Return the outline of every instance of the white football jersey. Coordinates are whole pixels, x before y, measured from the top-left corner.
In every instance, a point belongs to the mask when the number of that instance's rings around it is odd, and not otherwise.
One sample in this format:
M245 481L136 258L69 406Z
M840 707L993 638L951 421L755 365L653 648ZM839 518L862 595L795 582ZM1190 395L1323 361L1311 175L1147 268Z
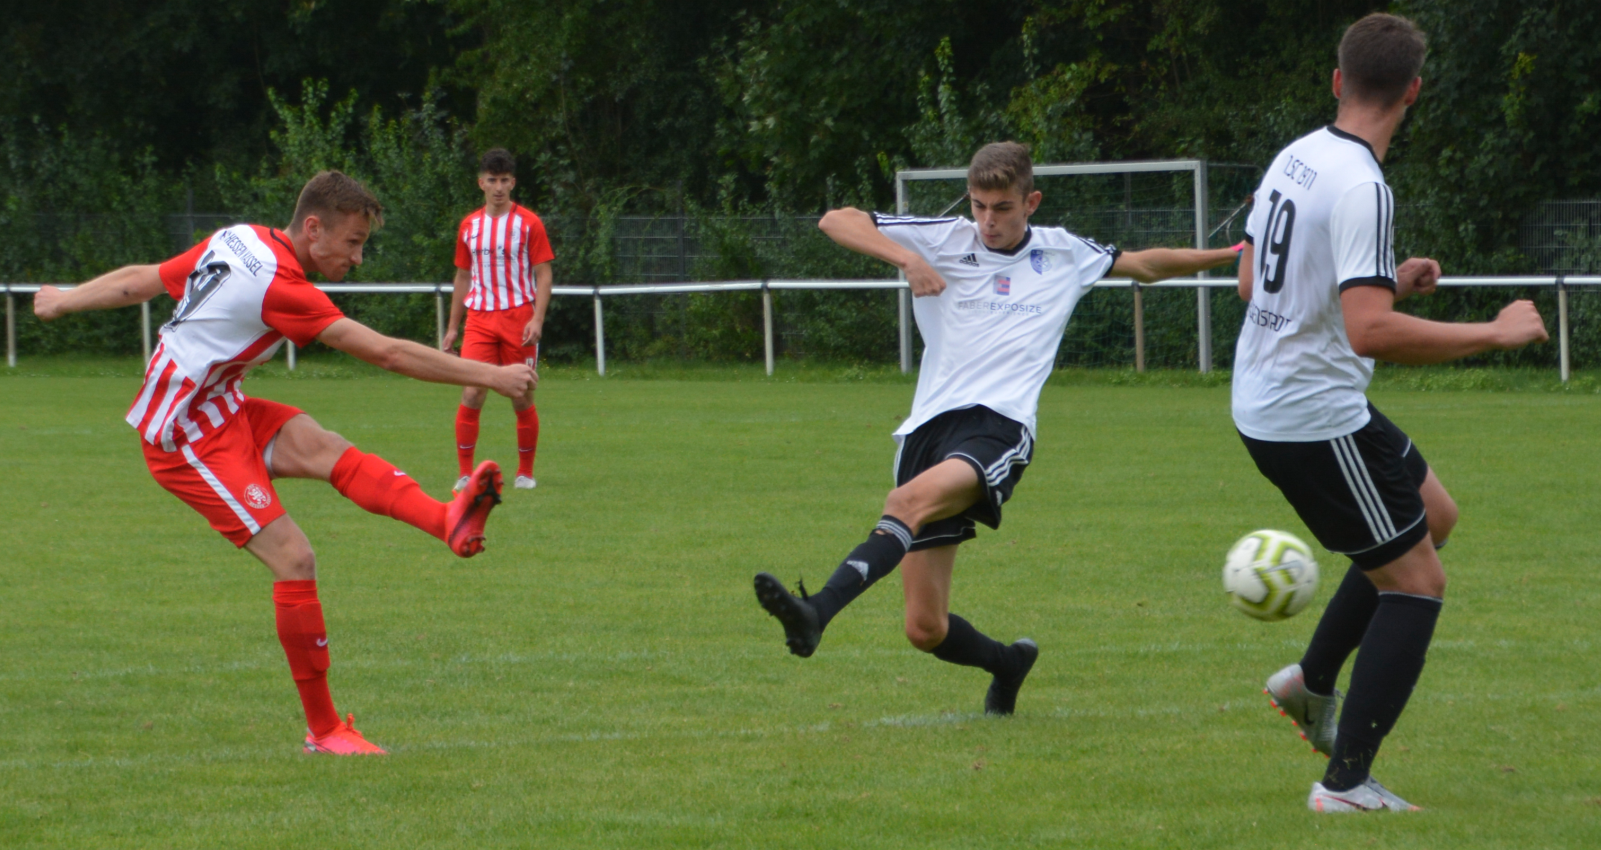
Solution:
M145 383L125 418L147 442L170 452L213 433L237 414L245 399L240 385L247 371L271 359L286 337L302 347L311 343L326 327L344 316L328 297L307 280L288 237L279 231L255 225L238 225L220 230L184 253L159 265L159 275L168 293L178 301L172 319L160 330L160 342L147 365Z
M1263 441L1308 442L1334 439L1362 428L1370 419L1364 394L1372 376L1373 360L1354 353L1345 327L1339 293L1352 286L1379 285L1395 290L1394 199L1371 147L1364 140L1329 125L1295 141L1277 155L1254 195L1254 206L1246 225L1246 239L1255 246L1254 285L1236 350L1232 388L1233 417L1239 431Z
M913 313L925 345L911 414L894 433L899 439L942 412L981 405L1024 425L1032 436L1035 431L1038 396L1054 365L1063 332L1077 302L1114 264L1118 251L1058 228L1030 227L1018 247L1004 252L985 247L976 223L962 217L926 218L873 215L880 232L919 255L944 278L948 286L940 295L913 298Z

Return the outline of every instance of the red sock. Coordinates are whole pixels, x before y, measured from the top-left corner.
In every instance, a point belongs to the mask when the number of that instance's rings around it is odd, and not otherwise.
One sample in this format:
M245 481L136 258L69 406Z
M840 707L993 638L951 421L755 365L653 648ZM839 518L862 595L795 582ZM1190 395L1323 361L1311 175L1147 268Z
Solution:
M399 520L444 540L446 532L446 504L429 497L413 479L376 455L365 454L353 447L343 454L332 471L330 482L337 491L367 511Z
M518 475L532 476L533 469L539 434L539 421L537 410L533 405L524 410L516 412L517 423L518 463Z
M455 426L459 470L461 475L466 476L472 472L475 448L479 433L479 426L481 411L461 404L457 412Z
M326 672L329 666L328 641L321 606L318 600L315 580L275 582L273 587L277 632L299 693L309 728L315 737L325 735L337 729L340 722L327 685Z

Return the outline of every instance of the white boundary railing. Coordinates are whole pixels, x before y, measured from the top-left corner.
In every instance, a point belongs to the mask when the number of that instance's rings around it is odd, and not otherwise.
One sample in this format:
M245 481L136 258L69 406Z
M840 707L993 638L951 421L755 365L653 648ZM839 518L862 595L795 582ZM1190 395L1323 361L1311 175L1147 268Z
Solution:
M911 335L908 285L900 280L751 280L741 281L635 285L555 286L552 293L557 296L581 296L593 299L597 374L606 375L603 298L622 296L752 291L762 292L765 371L771 376L774 370L773 291L814 290L898 290L901 306L898 317L902 372L911 372ZM1511 276L1441 277L1439 287L1555 287L1558 301L1559 372L1564 383L1570 379L1570 340L1568 289L1575 286L1601 286L1601 276ZM1235 288L1235 280L1196 277L1141 285L1127 279L1102 279L1094 287L1134 289L1134 315L1136 370L1144 371L1144 324L1139 293L1146 289L1196 288L1199 299L1205 303L1208 289ZM452 285L420 283L369 283L361 284L318 284L318 288L327 293L434 294L436 304L436 340L442 341ZM7 366L16 367L15 296L36 293L44 284L0 284L5 293L6 311L5 323ZM152 345L152 322L149 302L140 305L144 357L148 361ZM1210 324L1204 312L1196 320L1203 352L1208 348ZM292 343L286 346L289 368L295 368L296 353ZM1201 372L1208 371L1210 364L1203 361ZM65 290L73 285L59 284Z

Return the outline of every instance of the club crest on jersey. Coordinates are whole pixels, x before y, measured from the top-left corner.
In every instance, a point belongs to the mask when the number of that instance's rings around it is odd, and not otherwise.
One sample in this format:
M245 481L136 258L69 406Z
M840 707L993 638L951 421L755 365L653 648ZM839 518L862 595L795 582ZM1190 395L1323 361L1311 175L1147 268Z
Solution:
M975 253L967 253L961 257L958 261L959 264L976 267L980 264L979 263Z
M271 496L264 488L257 484L253 483L245 487L244 497L247 504L252 508L258 510L264 509L271 504Z
M1005 296L1010 295L1011 281L1010 277L997 275L994 279L993 285L995 294Z
M1042 274L1048 271L1052 268L1052 260L1049 254L1045 251L1041 249L1032 249L1030 252L1030 263L1033 270L1038 274Z

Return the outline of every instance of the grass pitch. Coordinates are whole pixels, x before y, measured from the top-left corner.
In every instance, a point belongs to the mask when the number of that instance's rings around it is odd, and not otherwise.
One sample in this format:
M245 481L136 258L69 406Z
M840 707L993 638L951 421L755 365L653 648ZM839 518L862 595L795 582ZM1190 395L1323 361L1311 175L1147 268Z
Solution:
M1283 624L1253 623L1224 604L1217 573L1231 541L1257 526L1305 530L1251 463L1230 427L1227 387L1049 386L1042 397L1038 450L1000 529L962 548L952 607L999 640L1033 635L1042 655L1011 720L980 715L986 675L924 658L901 637L898 582L888 580L835 621L812 660L793 659L749 588L759 568L818 586L879 515L894 447L887 436L908 407L913 387L902 380L761 380L742 370L685 380L602 380L554 370L538 392L543 429L535 492L513 491L492 520L488 552L464 562L416 530L364 513L318 482L280 482L280 496L318 548L336 704L393 754L384 760L304 757L302 717L274 631L267 573L149 479L122 414L137 385L137 366L71 366L0 379L0 635L0 846L9 847L1304 847L1594 847L1601 843L1601 680L1596 641L1601 398L1592 394L1387 391L1374 400L1414 437L1460 504L1463 519L1444 557L1452 583L1427 671L1375 773L1428 812L1404 816L1313 816L1303 802L1323 763L1265 703L1261 680L1298 656L1322 606ZM250 393L295 404L444 496L456 474L450 436L456 391L334 366L321 378L255 377ZM482 457L514 457L510 405L494 399L484 417ZM1325 555L1322 603L1345 568Z

